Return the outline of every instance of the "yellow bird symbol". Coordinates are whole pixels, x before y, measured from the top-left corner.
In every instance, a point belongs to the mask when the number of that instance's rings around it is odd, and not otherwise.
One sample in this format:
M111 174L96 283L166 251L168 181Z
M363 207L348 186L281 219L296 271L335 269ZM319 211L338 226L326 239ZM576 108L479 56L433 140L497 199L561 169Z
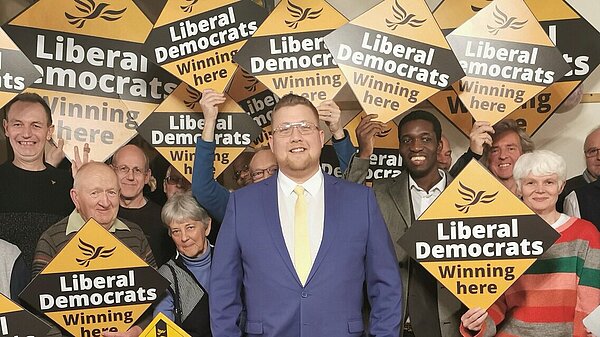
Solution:
M412 27L419 27L426 22L426 19L417 19L415 14L412 13L408 14L404 8L399 4L398 0L396 0L392 7L393 15L396 20L397 21L393 21L386 18L386 24L391 30L395 30L399 25L404 25L406 24Z
M82 252L84 256L88 257L84 259L76 258L76 260L81 266L88 267L91 261L97 258L107 258L111 256L115 252L116 247L111 248L106 250L104 246L95 247L79 238L79 244L78 246Z
M311 7L304 9L301 7L292 3L291 1L288 1L288 6L287 8L293 18L297 19L293 21L285 20L285 22L291 29L296 29L299 23L300 22L307 19L315 19L319 17L323 10L323 8L314 11Z
M84 15L78 16L65 12L65 15L69 23L76 26L78 28L82 28L88 20L92 20L98 18L98 17L107 21L114 21L120 19L127 8L125 8L118 10L111 10L106 8L111 4L107 3L99 3L98 5L92 0L73 0L77 3L76 8Z
M483 194L487 192L484 190L480 191L476 191L470 188L459 182L461 188L457 191L463 196L462 199L468 203L462 205L460 204L455 204L455 206L460 212L467 213L469 212L470 207L475 205L478 203L482 203L486 204L494 201L498 191L494 193L490 194Z
M487 24L488 32L495 35L501 30L508 28L515 30L523 28L528 21L529 20L520 21L516 21L517 17L509 17L496 6L493 15L498 26L494 27Z

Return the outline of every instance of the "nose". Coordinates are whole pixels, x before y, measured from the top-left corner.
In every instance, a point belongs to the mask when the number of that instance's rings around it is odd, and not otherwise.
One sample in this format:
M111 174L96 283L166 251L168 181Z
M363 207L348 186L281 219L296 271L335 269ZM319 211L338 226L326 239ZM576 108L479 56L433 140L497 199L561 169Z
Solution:
M410 150L413 152L420 152L423 148L423 143L418 138L414 138L416 139L413 139L410 145Z
M303 138L297 126L293 126L292 128L292 132L290 136L290 140L293 141L298 141L303 139Z
M129 170L126 175L126 178L130 180L134 180L135 178L134 171L133 169L129 169Z
M104 192L99 199L99 204L103 207L109 207L110 205L110 200L107 192Z
M30 137L32 134L32 130L31 126L27 125L23 128L23 134L21 134L25 137Z

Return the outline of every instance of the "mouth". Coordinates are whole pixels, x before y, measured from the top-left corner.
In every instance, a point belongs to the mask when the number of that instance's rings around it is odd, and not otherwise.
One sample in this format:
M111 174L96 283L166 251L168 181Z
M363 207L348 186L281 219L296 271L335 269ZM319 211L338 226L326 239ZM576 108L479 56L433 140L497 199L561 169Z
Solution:
M511 166L511 164L509 163L502 163L497 166L500 168L507 168Z
M34 141L18 141L19 144L23 146L32 146L38 143Z
M423 163L426 159L426 157L421 155L417 156L414 156L410 157L410 161L414 164L419 165Z
M306 148L302 147L297 147L290 149L290 151L288 152L295 153L301 153L306 151Z

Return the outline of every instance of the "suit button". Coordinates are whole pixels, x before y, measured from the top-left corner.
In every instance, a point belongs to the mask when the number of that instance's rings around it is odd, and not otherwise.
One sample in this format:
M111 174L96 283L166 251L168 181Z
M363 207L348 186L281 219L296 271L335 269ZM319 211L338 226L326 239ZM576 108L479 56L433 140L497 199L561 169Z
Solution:
M301 294L302 299L303 298L307 298L308 296L307 292L303 291Z

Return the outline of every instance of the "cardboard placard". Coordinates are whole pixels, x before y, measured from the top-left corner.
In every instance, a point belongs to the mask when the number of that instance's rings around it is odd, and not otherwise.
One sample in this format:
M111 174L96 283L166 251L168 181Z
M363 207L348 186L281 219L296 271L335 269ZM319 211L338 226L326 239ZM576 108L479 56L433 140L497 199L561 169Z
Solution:
M152 26L150 22L132 0L115 0L108 2L97 2L90 0L40 0L33 4L3 27L6 32L42 74L42 78L31 85L30 90L39 94L47 100L53 113L55 129L53 139L61 138L65 140L64 152L72 159L74 145L83 148L85 142L91 146L90 159L97 161L104 161L137 134L136 128L177 85L177 80L141 55L141 48Z
M493 125L504 118L524 104L541 91L558 80L569 71L569 67L564 60L560 52L554 45L527 6L522 0L497 0L490 5L484 8L447 36L448 41L467 76L451 85L475 120L488 121Z
M12 301L2 294L0 294L0 336L21 336L42 337L46 336L50 328L47 324L17 304Z
M235 61L248 73L257 78L269 88L272 92L281 97L288 93L292 93L306 97L316 106L325 100L332 99L342 88L346 81L324 43L323 37L347 22L347 19L324 0L285 0L280 2L254 35L234 57Z
M166 316L162 313L159 313L140 335L139 337L190 337L190 335L172 321Z
M169 284L161 275L93 219L90 219L23 291L20 297L34 308L43 313L74 336L79 337L99 336L102 331L126 331L153 302L159 297Z
M464 75L456 59L425 2L421 0L385 0L326 37L327 46L347 79L351 88L364 110L370 114L378 114L378 120L386 122L401 114L438 91L445 88Z
M179 0L168 0L146 42L144 52L152 62L159 65L175 76L199 91L210 88L222 93L237 67L232 58L237 52L256 31L268 15L265 9L248 0L183 1Z
M569 96L594 70L600 62L600 33L576 11L567 3L562 0L537 1L525 0L526 3L552 41L562 53L564 60L573 68L555 83L534 96L506 117L515 121L532 137ZM440 26L445 33L449 33L491 2L479 0L466 1L458 0L445 0L434 10L434 15ZM472 127L473 120L466 107L460 101L455 91L450 88L432 96L429 100L435 107L467 137Z
M7 103L15 96L24 90L42 75L40 73L23 53L6 34L4 30L0 29L0 108Z
M139 134L170 162L188 181L192 181L192 174L196 143L201 136L204 125L204 121L200 105L201 93L183 82L154 112L138 129ZM260 129L252 119L228 96L226 102L220 105L215 134L216 149L215 154L215 177L221 174L234 160L260 134Z
M506 188L488 171L473 159L400 239L400 244L412 258L417 261L469 308L479 307L486 309L542 255L561 235L531 210Z

